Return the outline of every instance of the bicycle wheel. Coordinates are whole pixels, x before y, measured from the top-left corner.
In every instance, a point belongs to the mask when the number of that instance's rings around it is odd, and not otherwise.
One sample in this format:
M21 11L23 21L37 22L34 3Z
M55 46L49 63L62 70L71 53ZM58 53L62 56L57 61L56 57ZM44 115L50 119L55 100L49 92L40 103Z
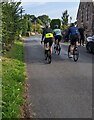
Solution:
M73 51L73 58L76 63L79 58L79 51L77 47L75 47Z
M68 51L68 58L70 58L70 53L71 55L70 50L71 44L70 46L69 44Z

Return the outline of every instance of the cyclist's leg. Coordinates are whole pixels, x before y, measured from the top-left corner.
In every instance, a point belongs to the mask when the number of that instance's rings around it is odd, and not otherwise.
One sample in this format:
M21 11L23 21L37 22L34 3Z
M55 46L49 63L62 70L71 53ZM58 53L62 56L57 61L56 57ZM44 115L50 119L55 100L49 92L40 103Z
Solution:
M44 49L45 49L47 41L48 40L44 39Z
M52 55L52 49L53 39L51 37L49 40L49 45L51 53Z
M48 38L44 39L44 54L46 54L46 50L45 50L48 40L46 39Z
M83 34L82 39L82 44L84 47L84 43L85 39Z
M58 43L59 46L59 41L60 43L59 38L59 34L57 37Z
M54 48L56 48L56 40L55 38Z
M75 39L75 46L78 46L79 38L79 36L76 36Z
M71 54L73 54L73 50L75 45L75 37L73 36L71 36L71 40L70 44L71 44L70 50Z
M58 39L58 45L60 46L61 36L59 34ZM60 47L60 48L61 48L62 47Z
M75 46L78 46L78 40L76 40L76 42Z
M57 36L55 36L54 48L56 47L56 44Z

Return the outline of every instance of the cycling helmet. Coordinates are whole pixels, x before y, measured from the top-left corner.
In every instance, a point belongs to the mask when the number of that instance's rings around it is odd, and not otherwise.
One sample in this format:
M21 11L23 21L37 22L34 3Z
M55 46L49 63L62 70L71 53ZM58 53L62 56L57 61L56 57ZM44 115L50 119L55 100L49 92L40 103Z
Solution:
M46 25L46 28L48 28L50 27L50 23L46 23L45 27Z
M75 26L75 24L73 23L71 23L71 27Z
M56 25L53 27L57 28L60 26Z

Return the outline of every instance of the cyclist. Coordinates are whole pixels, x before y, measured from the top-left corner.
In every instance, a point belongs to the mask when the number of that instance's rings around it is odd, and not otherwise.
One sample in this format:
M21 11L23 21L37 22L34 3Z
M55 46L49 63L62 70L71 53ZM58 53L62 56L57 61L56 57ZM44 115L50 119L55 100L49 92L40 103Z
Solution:
M42 34L42 38L41 43L42 43L44 39L44 48L45 48L47 43L49 43L49 45L51 53L52 55L52 51L53 37L53 32L51 28L50 29L50 25L51 24L47 23L45 28L44 29Z
M71 23L71 25L68 31L68 35L70 39L70 41L71 49L70 47L71 51L75 44L77 47L79 39L80 35L79 37L80 34L78 28L79 27L76 27L74 23ZM71 55L70 57L72 57Z
M58 45L60 45L60 42L62 38L62 33L61 28L60 30L58 25L55 25L55 29L53 31L55 40L55 44L54 49L56 46L56 40L58 40ZM61 48L60 47L60 49L61 49Z

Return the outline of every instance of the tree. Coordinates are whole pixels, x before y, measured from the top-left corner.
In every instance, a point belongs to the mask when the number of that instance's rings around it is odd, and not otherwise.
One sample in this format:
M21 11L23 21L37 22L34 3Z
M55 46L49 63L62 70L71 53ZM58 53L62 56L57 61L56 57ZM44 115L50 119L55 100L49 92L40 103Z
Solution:
M67 10L65 10L62 14L62 18L61 16L62 20L62 24L67 26L68 24L68 19L69 15Z
M41 28L40 24L37 23L36 26L36 32L41 33L42 32L42 28Z
M38 17L36 21L36 22L41 25L43 25L43 23Z
M20 7L21 2L4 2L0 3L1 5L2 3L2 43L3 45L7 45L12 44L17 36L19 36L22 25L21 27L21 15L23 10L21 9L23 9L21 5Z
M38 16L38 17L42 22L44 26L46 23L50 23L51 21L51 20L48 15L41 15L43 16Z
M27 32L28 28L28 16L26 15L24 15L22 21L22 35L25 36Z
M34 22L34 18L36 18L36 16L34 15L30 15L31 22Z

